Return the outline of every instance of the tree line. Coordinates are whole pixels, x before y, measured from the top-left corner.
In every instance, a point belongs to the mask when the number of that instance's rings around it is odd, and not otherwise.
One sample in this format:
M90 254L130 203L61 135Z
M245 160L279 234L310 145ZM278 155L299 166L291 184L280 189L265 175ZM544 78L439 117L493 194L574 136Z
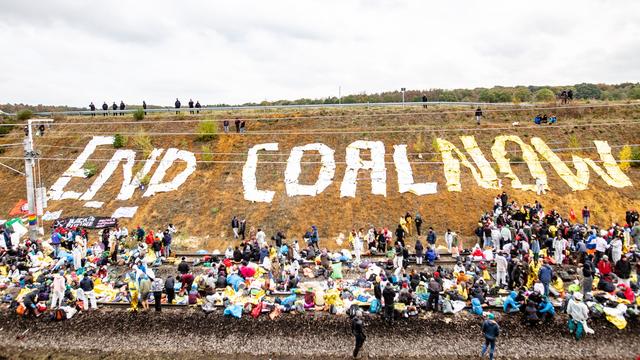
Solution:
M583 83L574 85L558 86L519 86L511 87L497 86L490 88L458 89L428 89L424 90L414 89L405 91L405 102L421 102L424 95L430 101L465 102L480 102L497 103L512 102L516 103L525 102L548 102L556 100L558 95L564 90L572 90L574 99L583 100L635 100L640 99L640 83L602 84ZM252 106L297 105L330 104L345 103L369 103L398 102L402 101L402 92L398 90L369 94L365 92L347 95L340 98L333 96L315 99L303 98L292 100L265 101L258 103L251 102L233 105ZM86 110L89 108L61 106L18 104L0 104L0 110L9 113L16 113L21 110L28 109L34 112ZM227 104L216 104L204 106L231 106ZM163 106L150 105L149 108L158 108ZM138 106L130 106L135 109Z

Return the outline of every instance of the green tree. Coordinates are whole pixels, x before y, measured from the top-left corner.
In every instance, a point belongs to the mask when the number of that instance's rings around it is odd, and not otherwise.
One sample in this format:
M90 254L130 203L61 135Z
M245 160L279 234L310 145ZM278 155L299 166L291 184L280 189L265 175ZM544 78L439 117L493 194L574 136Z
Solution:
M17 119L20 121L25 121L33 117L33 113L32 111L28 109L23 109L25 110L20 110L17 114Z
M578 99L601 99L602 95L602 91L595 84L584 83L575 85L575 92L574 97Z
M527 102L531 100L531 95L532 95L529 89L525 87L517 87L514 93L514 100L517 102Z
M127 141L126 137L123 136L119 134L115 134L114 137L113 144L114 148L121 148L125 146Z
M495 92L489 89L482 89L479 94L479 101L482 102L486 102L491 103L496 102Z
M142 109L138 109L133 112L133 117L136 121L140 121L144 119L145 115L144 110Z
M499 102L503 103L508 102L512 102L513 98L511 94L511 93L506 90L502 89L494 91L494 98L495 102Z
M544 88L537 91L536 90L535 96L535 100L539 102L546 102L553 101L555 98L555 94L551 90L547 88Z
M197 131L198 135L196 139L198 141L208 141L213 140L217 137L218 127L217 122L210 120L199 122Z
M640 99L640 85L637 85L635 86L629 90L628 98L629 97L631 99Z
M454 102L458 101L455 92L449 90L445 90L439 95L440 101Z

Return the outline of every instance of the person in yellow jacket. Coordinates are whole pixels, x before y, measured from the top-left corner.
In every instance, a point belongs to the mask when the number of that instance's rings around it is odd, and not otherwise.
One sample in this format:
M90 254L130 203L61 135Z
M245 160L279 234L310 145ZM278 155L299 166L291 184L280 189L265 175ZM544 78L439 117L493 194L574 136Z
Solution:
M348 241L351 247L353 247L355 243L356 234L356 230L354 229L353 228L349 234Z
M564 298L565 291L564 287L564 283L562 279L556 275L553 275L551 285L549 289L551 294L555 296L555 297Z
M465 282L460 282L457 286L457 291L459 295L464 301L468 300L468 290L467 283Z
M408 211L405 216L405 220L407 229L407 232L408 236L413 236L413 231L414 221L412 216Z
M128 284L127 284L130 296L130 307L128 311L135 312L137 312L138 308L139 297L139 293L137 284L135 280L135 276L133 274L129 274Z
M401 217L399 223L399 224L402 228L404 231L405 235L409 236L410 235L406 220L405 219L404 217Z
M527 288L531 288L534 284L534 283L538 281L538 274L540 269L542 265L542 259L538 259L538 261L531 261L529 265L529 269L527 281Z

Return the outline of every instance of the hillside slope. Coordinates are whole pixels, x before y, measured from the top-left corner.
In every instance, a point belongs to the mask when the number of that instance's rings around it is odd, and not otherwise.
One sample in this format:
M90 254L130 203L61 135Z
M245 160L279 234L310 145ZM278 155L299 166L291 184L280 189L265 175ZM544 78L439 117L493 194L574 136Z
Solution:
M158 229L171 222L181 230L181 245L190 248L220 248L232 243L229 225L232 216L246 217L248 226L263 227L269 236L278 230L284 230L290 238L299 238L310 225L317 225L323 238L332 238L353 228L376 226L395 228L401 215L408 211L422 213L425 227L433 226L440 235L448 227L467 237L472 237L476 220L483 211L491 207L493 198L500 191L480 188L467 168L461 170L462 192L448 192L441 158L432 148L436 137L446 139L464 151L460 136L473 135L488 161L492 162L491 145L497 135L517 135L528 144L532 137L540 137L562 160L570 162L572 154L600 160L592 140L605 140L613 147L613 155L618 158L619 145L639 143L635 135L640 128L640 106L603 107L592 108L568 108L553 110L560 120L558 125L533 126L530 119L541 110L527 109L499 110L485 109L486 119L480 127L476 126L468 109L464 113L458 108L364 108L217 112L213 114L151 115L139 124L128 117L75 117L59 118L43 137L36 137L36 145L42 156L40 173L43 182L48 188L61 176L94 135L124 134L128 139L126 147L137 151L136 160L145 160L143 140L150 140L156 149L173 147L194 152L199 162L196 170L178 190L144 198L138 189L129 201L115 200L124 178L121 164L93 200L106 203L101 209L86 208L83 201L71 200L49 201L48 211L63 210L63 217L81 215L110 216L117 207L140 206L133 219L121 219L122 224L133 227L138 224ZM585 205L591 206L593 221L604 224L623 220L625 209L640 208L640 198L636 189L640 182L640 172L633 168L626 172L634 186L617 188L608 185L592 171L588 190L573 192L548 163L542 162L551 191L539 197L533 192L512 189L509 181L500 174L504 190L521 203L538 199L549 209L554 208L566 215L571 207L577 211ZM335 151L336 171L331 185L316 197L303 196L289 197L285 193L284 173L291 148L317 142L324 143ZM345 171L345 148L355 140L383 141L386 152L387 196L372 195L369 171L360 171L356 198L340 198L340 187ZM277 142L280 148L271 154L260 152L257 170L257 188L276 191L272 203L250 203L243 198L242 171L248 149L257 144ZM399 194L392 145L407 144L415 182L436 181L438 190L436 194L419 196L409 193ZM212 140L197 141L198 120L232 119L247 118L247 134L220 134ZM24 178L2 168L0 176L5 195L0 199L0 209L5 217L18 200L25 198ZM300 184L313 184L320 168L317 154L310 152L304 157ZM100 171L116 150L111 146L101 146L88 158ZM11 167L23 169L21 146L7 148L1 160ZM84 192L94 182L94 178L73 178L65 190ZM526 164L512 164L514 171L523 182L534 183ZM21 142L23 135L22 128L1 138L4 144ZM512 161L522 161L518 145L508 143L507 151ZM414 146L420 136L426 145L421 160L415 155ZM166 176L167 180L182 170L185 164L175 163ZM362 151L362 159L369 159L369 151ZM134 173L143 165L140 161L134 168Z

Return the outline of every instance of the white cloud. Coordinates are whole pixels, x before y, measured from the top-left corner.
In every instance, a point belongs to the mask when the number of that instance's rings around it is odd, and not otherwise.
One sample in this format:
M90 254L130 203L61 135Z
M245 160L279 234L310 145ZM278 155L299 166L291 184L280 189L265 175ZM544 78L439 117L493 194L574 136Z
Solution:
M0 2L0 102L16 102L77 105L125 100L130 103L172 104L175 97L199 99L203 104L226 103L337 95L338 85L342 86L343 94L364 91L372 92L399 88L470 87L478 86L640 81L640 68L635 63L640 51L640 3L628 0L608 1L603 0L523 3L518 1L468 1L445 2L407 1L238 1L230 2L149 0L88 2L76 0Z

